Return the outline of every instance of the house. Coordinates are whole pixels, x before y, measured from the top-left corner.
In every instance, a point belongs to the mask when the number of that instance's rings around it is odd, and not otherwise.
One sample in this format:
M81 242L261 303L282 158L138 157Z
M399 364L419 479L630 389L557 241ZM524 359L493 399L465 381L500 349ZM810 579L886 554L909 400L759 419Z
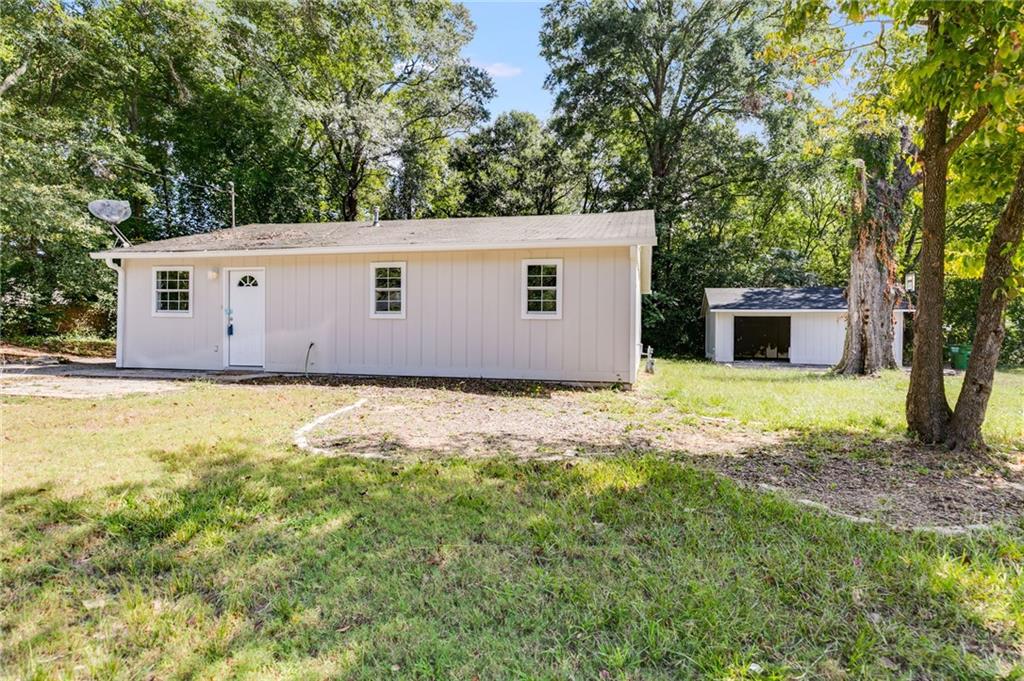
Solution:
M92 253L118 272L117 367L217 370L239 367L266 371L634 383L639 365L641 293L649 293L652 249L656 242L652 210L603 214L298 224L255 224Z
M737 360L774 360L807 365L834 365L841 359L844 348L848 305L843 288L817 286L798 288L708 288L704 290L703 313L705 320L705 356L717 362L731 362ZM897 364L902 365L904 313L911 311L904 301L895 312L893 349Z

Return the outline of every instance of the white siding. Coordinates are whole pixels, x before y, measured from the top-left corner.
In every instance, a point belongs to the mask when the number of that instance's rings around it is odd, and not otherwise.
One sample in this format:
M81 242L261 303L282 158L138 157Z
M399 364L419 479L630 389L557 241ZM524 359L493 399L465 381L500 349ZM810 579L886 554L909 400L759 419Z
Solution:
M732 362L734 359L734 314L725 312L712 313L715 319L715 327L714 336L715 340L714 351L714 357L716 362Z
M790 362L796 364L833 365L841 359L845 340L845 312L800 312L791 314Z
M780 316L789 317L791 321L790 362L795 364L834 365L841 359L845 341L846 325L846 313L841 311L809 312L800 311L789 313L783 312L743 311L740 316ZM734 313L709 312L706 324L706 355L718 362L733 362L734 326L733 321ZM902 351L904 327L904 313L896 313L894 320L894 352L896 363L902 367L903 355Z
M135 260L125 259L124 367L219 369L224 367L225 318L224 305L224 267L262 267L266 269L266 371L302 372L307 349L313 341L309 370L324 373L525 378L560 380L633 382L636 374L640 300L637 265L629 247L386 254ZM563 311L561 320L520 319L521 259L549 257L563 258ZM192 318L155 318L150 315L152 266L190 265L195 268ZM370 262L382 260L407 262L406 319L370 319Z
M705 357L709 359L713 359L715 350L715 313L705 310Z
M893 347L895 360L898 367L903 367L903 345L904 331L905 313L901 312L894 313L894 345Z

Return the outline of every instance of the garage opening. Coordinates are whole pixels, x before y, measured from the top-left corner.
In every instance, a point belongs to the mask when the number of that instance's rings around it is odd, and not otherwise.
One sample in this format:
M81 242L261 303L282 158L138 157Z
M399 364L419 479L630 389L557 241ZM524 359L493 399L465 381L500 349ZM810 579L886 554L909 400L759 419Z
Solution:
M788 361L790 346L790 316L758 316L752 317L736 316L734 320L734 359L741 359L771 361Z

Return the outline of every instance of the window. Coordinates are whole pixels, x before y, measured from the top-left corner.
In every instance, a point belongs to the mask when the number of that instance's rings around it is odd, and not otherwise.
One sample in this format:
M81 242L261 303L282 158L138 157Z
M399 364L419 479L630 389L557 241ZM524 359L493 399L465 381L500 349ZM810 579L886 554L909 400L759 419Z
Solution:
M256 287L259 285L257 279L250 275L243 275L239 280L237 284L238 287Z
M529 319L561 319L561 277L562 259L533 259L522 261L522 317Z
M372 295L371 300L370 317L405 319L405 262L381 262L371 264L371 287Z
M171 268L154 268L154 301L153 316L192 316L192 267L175 267Z

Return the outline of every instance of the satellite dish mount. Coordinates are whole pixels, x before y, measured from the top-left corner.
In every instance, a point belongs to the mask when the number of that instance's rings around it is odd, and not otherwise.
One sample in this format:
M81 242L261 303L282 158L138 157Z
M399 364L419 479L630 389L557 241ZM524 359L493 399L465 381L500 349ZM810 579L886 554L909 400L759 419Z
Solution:
M92 215L108 224L118 242L116 245L130 248L131 244L117 226L132 215L129 202L123 201L102 199L90 202L87 207Z

